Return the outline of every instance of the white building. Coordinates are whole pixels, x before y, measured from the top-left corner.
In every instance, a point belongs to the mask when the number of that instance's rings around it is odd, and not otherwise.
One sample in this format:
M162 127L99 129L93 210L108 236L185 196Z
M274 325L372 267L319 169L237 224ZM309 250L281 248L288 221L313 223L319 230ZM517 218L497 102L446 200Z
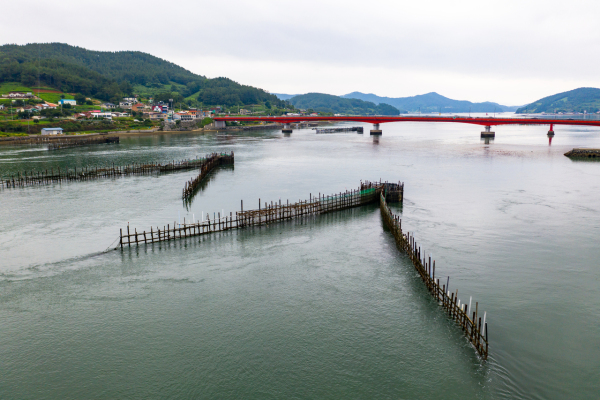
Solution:
M112 113L110 112L91 112L91 117L94 118L101 118L108 119L112 120Z
M117 112L112 112L111 115L116 118L121 117L128 117L130 116L129 113Z
M70 99L61 99L60 101L59 99L59 104L62 105L70 104L71 106L75 106L76 104L76 100Z
M3 94L2 97L6 98L17 99L21 99L32 98L35 96L30 92L26 93L18 92L11 92L7 94Z
M176 120L187 121L191 121L197 119L197 115L196 113L184 112L178 112L173 115L173 119Z
M119 103L119 107L125 109L131 109L133 102L125 101L123 101Z
M53 135L62 134L63 132L63 128L42 128L41 131L41 135Z

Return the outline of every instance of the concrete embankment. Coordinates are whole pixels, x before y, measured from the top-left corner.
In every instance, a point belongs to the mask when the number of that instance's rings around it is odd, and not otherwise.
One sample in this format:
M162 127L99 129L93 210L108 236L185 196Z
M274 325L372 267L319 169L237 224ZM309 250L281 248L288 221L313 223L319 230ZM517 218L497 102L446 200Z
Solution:
M77 135L36 135L20 136L4 137L0 138L0 144L38 144L62 142L66 140L73 141L84 140L88 140L91 138L110 136L115 136L113 135L119 132L105 132L101 133L93 133Z

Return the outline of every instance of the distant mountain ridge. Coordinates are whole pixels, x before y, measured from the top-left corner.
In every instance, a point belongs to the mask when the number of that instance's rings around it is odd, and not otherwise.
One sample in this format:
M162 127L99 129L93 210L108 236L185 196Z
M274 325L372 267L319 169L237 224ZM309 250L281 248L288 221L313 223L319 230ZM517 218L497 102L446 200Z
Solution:
M516 110L517 113L535 113L578 112L582 113L586 111L589 113L595 113L600 111L600 89L588 87L584 87L565 92L560 93L542 98Z
M512 112L517 110L519 106L506 106L493 102L488 102L474 103L469 101L455 100L446 97L434 92L416 96L395 98L379 96L360 92L354 92L337 97L349 99L356 99L372 103L376 105L383 103L397 108L402 113L411 113L415 112L430 113L435 113L439 112L448 113L481 112ZM299 95L275 94L281 100L288 100Z
M333 95L318 93L308 93L308 94L293 96L288 101L297 108L322 112L357 115L397 115L401 112L396 108L387 104L382 103L378 104L358 99L348 99Z
M506 106L493 102L487 102L475 103L463 100L454 100L441 95L435 92L426 93L426 94L407 97L394 98L378 96L374 94L367 94L360 92L353 92L340 97L347 98L355 98L372 102L376 104L383 103L389 104L405 112L418 112L419 110L424 113L439 112L448 113L471 112L503 112L516 111L518 106Z
M299 94L289 94L275 93L271 93L281 100L288 100L293 97L301 95Z

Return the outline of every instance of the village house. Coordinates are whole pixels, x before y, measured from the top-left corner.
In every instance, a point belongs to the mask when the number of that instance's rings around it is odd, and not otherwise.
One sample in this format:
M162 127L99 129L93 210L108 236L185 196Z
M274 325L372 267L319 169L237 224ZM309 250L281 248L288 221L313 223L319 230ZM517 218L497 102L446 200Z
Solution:
M202 118L211 117L212 113L210 110L197 110L196 112L197 118Z
M38 110L38 108L33 106L25 106L17 109L17 112L37 112Z
M132 102L127 101L123 101L119 103L119 107L123 109L131 109L132 107Z
M104 112L96 110L95 110L90 113L90 114L92 118L100 118L112 120L112 113L110 112Z
M150 109L150 107L142 103L136 103L131 107L132 111L138 112L142 112L147 109Z
M107 103L103 103L101 106L102 108L109 109L113 109L117 107L115 104L108 102Z
M71 106L75 106L76 104L76 100L70 99L63 99L59 100L59 105L63 105L70 104Z
M4 108L5 108L3 104L0 104L0 110L4 110Z
M63 132L63 128L42 128L41 131L41 135L53 135L62 134Z
M143 114L143 118L145 119L149 119L152 121L156 121L161 120L165 118L165 114L164 114L161 112L144 112Z
M126 97L128 98L123 98L123 102L136 103L138 101L136 97Z
M113 112L111 113L112 117L117 118L125 118L130 116L129 113L119 112Z
M34 98L35 96L30 92L26 93L18 92L10 92L7 94L3 94L2 96L3 98L20 99Z
M173 115L173 118L175 121L179 120L184 121L191 121L197 119L197 117L196 113L186 112L178 112Z

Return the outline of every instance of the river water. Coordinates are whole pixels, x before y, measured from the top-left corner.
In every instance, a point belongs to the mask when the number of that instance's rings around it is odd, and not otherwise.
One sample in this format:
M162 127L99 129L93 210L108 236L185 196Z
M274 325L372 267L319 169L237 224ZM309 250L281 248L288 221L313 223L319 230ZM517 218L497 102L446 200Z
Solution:
M189 207L181 202L182 185L195 174L191 171L155 176L140 176L0 191L0 397L4 399L155 398L382 398L597 399L600 385L600 162L575 162L562 155L573 147L600 147L600 130L581 127L557 127L551 147L544 127L510 126L496 128L496 139L487 144L479 139L480 127L455 124L383 123L381 139L355 133L315 135L313 130L301 129L286 137L278 131L163 135L123 138L120 144L48 152L43 146L0 147L0 172L5 175L21 170L93 166L191 158L215 151L235 151L235 168L217 170ZM128 223L139 230L205 217L207 212L231 212L258 207L258 201L296 201L320 193L329 194L359 187L360 180L405 181L405 205L393 207L402 217L402 224L436 260L436 275L450 278L450 290L457 290L463 302L472 297L487 314L491 357L482 363L459 329L430 297L408 259L396 249L392 236L384 229L377 205L291 222L175 242L108 251Z

